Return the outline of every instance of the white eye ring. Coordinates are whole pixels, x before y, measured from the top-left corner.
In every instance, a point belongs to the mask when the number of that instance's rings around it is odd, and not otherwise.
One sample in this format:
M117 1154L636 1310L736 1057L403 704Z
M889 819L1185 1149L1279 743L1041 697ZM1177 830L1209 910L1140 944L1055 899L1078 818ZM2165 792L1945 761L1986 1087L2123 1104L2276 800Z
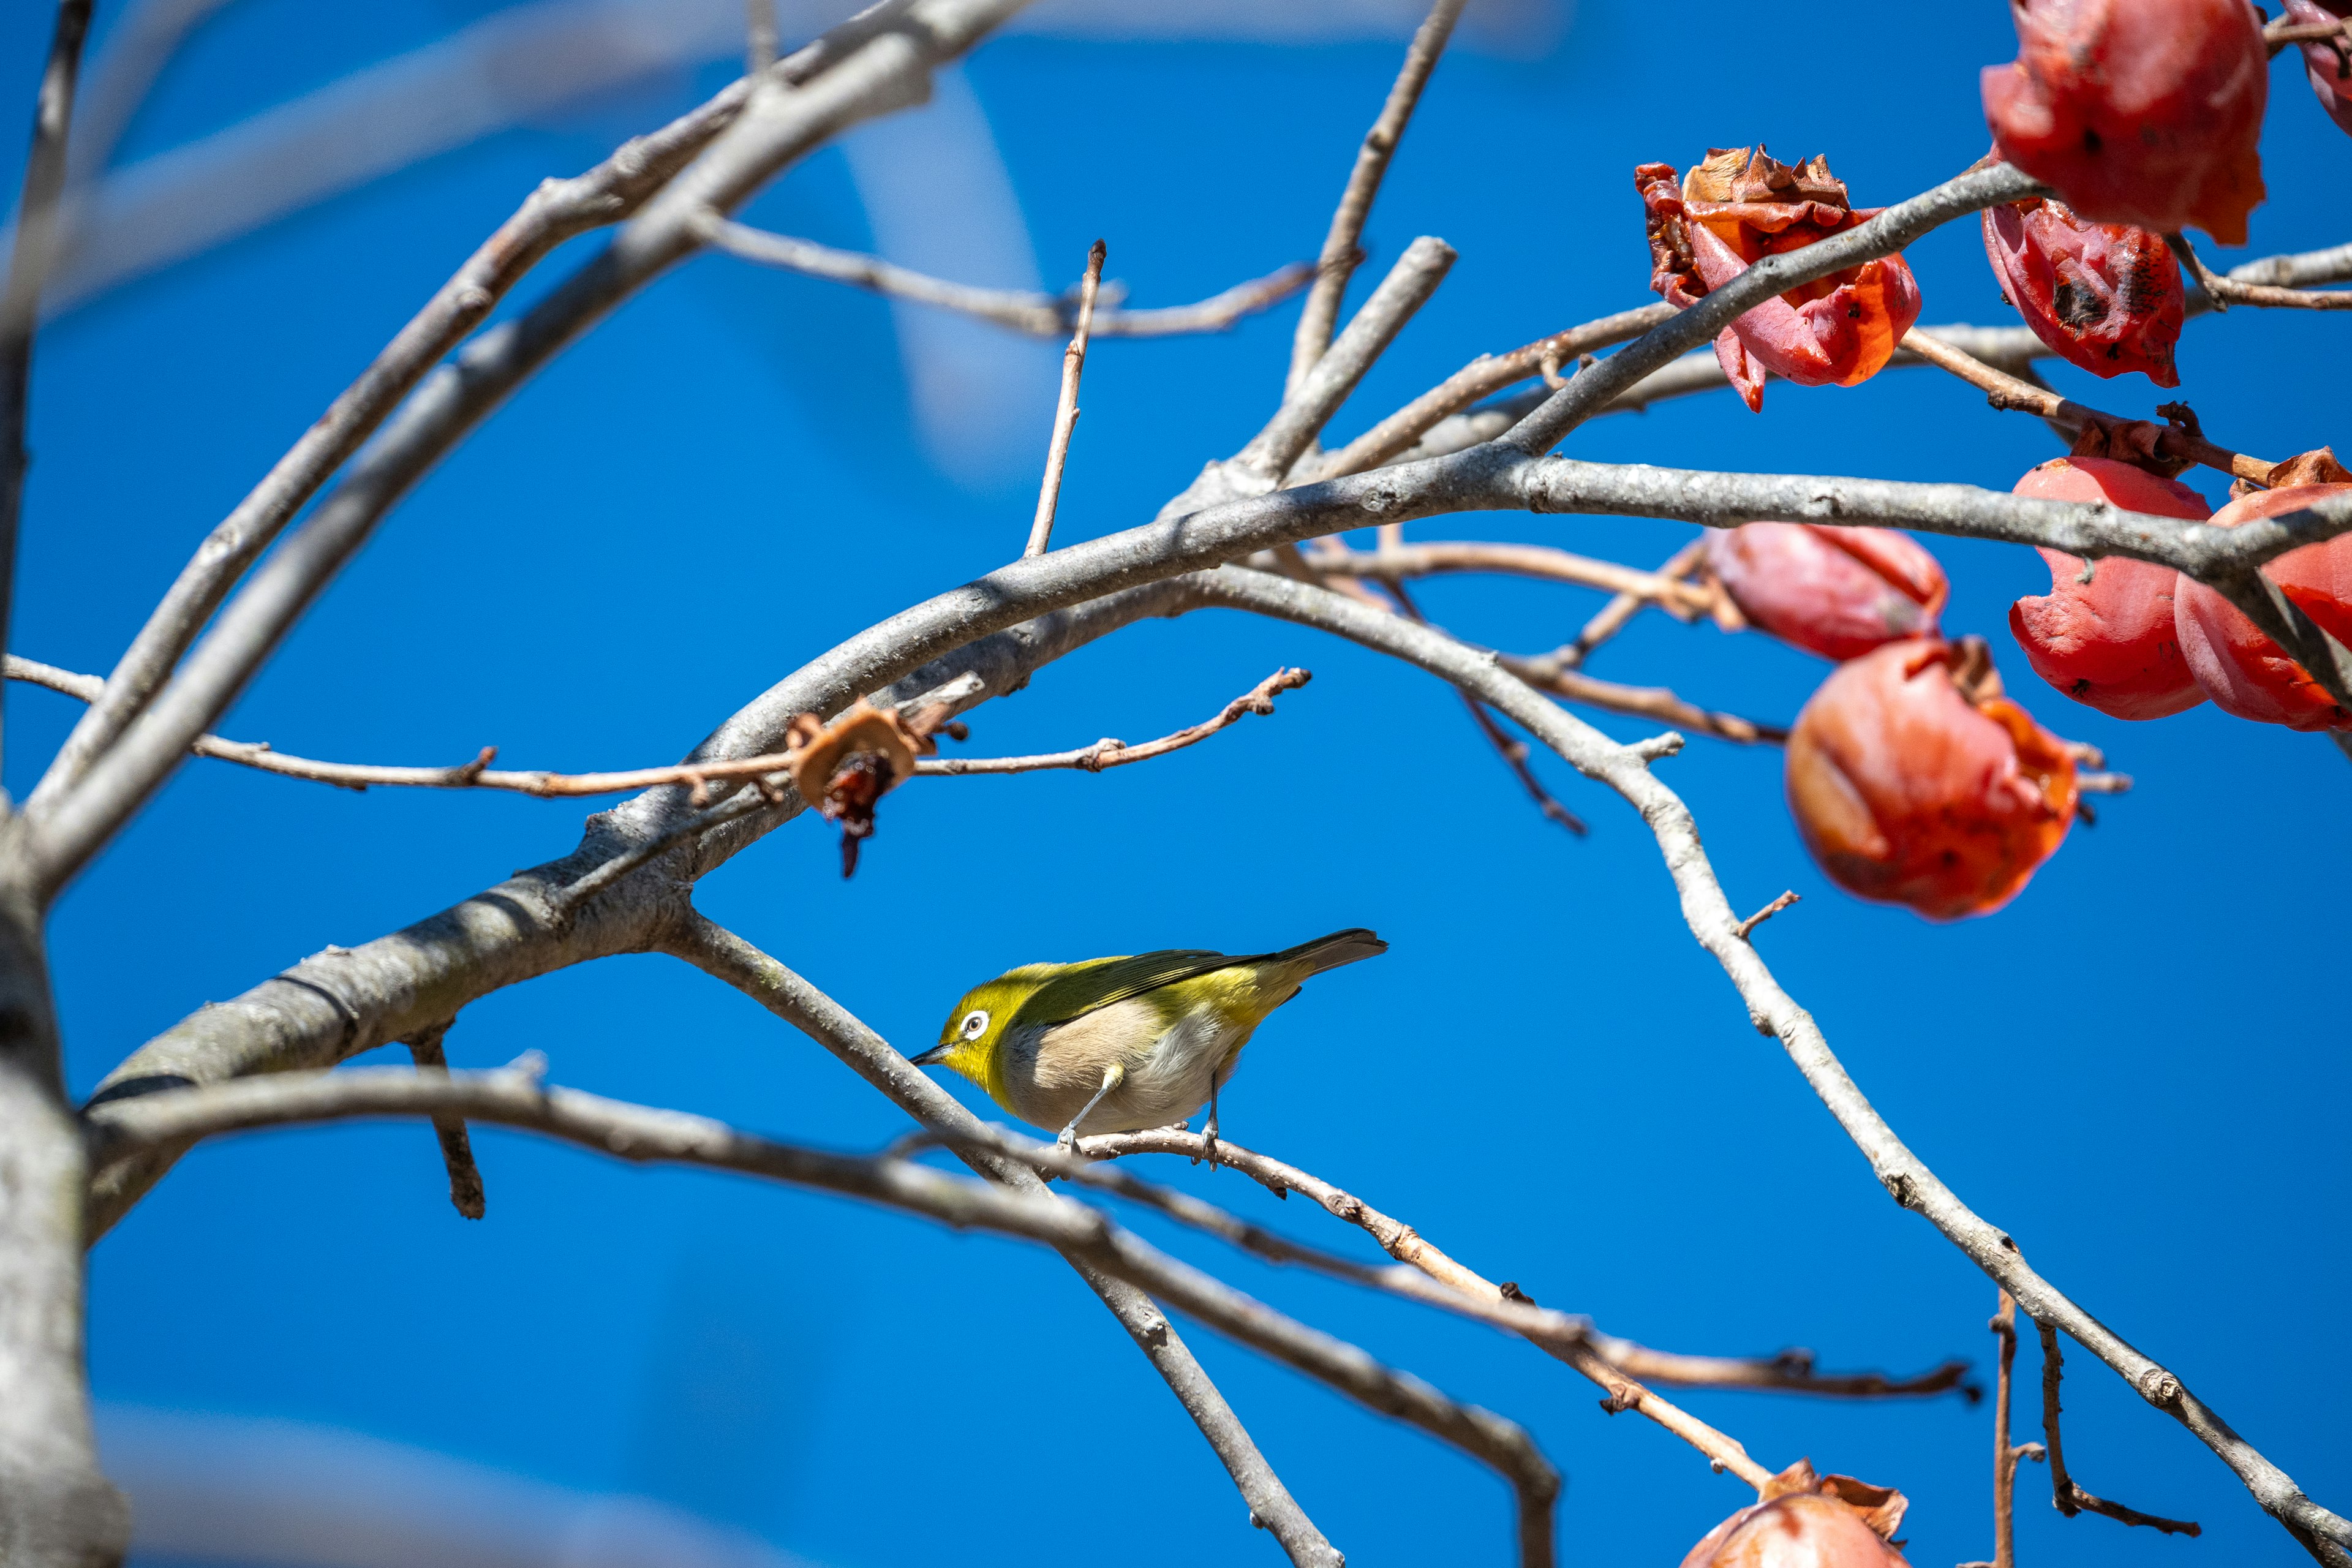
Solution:
M966 1041L977 1039L987 1031L991 1022L990 1016L985 1010L974 1009L966 1015L959 1028L960 1038Z

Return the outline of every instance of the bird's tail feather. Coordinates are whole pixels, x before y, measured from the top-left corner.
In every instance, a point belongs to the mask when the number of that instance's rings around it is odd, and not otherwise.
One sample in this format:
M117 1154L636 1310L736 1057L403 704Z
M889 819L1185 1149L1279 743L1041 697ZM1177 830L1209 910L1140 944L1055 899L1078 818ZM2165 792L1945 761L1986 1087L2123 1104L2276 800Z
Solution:
M1266 956L1266 961L1294 965L1302 970L1301 978L1383 953L1389 945L1368 929L1351 928L1328 934Z

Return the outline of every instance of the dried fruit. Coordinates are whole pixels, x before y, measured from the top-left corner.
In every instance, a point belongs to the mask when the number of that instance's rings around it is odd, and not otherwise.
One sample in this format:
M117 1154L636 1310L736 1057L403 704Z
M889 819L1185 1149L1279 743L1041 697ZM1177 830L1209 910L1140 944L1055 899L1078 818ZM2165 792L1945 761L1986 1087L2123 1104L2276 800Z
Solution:
M2306 42L2301 46L2310 85L2320 103L2340 128L2352 134L2352 40L2340 34L2335 37ZM2284 0L2284 19L2292 24L2310 26L2334 22L2352 14L2352 0Z
M1986 112L2001 157L2056 189L2069 206L2087 219L2172 234L2193 223L2226 246L2246 243L2246 214L2264 197L2257 142L2266 100L2268 53L2257 17L2247 0L2012 0L2011 12L2021 47L2014 63L1984 69L1980 86Z
M1932 919L1949 920L1996 910L2014 896L2063 840L2076 813L2075 767L2067 748L2004 696L1981 639L1922 639L1893 643L1839 667L1808 701L1789 738L1784 777L1790 807L1807 847L1832 881L1861 897L1903 904Z
M2007 296L2038 338L2072 363L2106 378L2138 370L2162 388L2179 385L2173 353L2185 320L2185 296L2179 264L2161 236L2126 225L2089 223L2058 202L2035 199L1986 209L1980 220L1987 254Z
M1801 1459L1763 1488L1762 1500L1730 1516L1702 1539L1686 1556L1681 1568L1901 1568L1906 1562L1891 1537L1907 1507L1902 1493L1841 1476L1815 1477L1809 1464Z
M1764 257L1801 248L1864 223L1880 209L1855 210L1822 156L1792 167L1772 159L1759 148L1713 150L1677 184L1670 164L1638 165L1635 183L1643 201L1654 264L1652 289L1670 302L1685 310ZM1882 369L1921 310L1916 282L1899 255L1872 260L1786 292L1740 315L1715 342L1718 361L1752 411L1759 410L1766 371L1802 385L1856 384Z
M1751 624L1786 641L1834 661L1852 658L1890 641L1937 634L1937 618L1948 595L1948 584L1937 558L1906 535L1891 530L1758 521L1706 535L1706 565Z
M2168 567L2120 556L2099 559L2085 582L2083 559L2042 547L2053 584L2048 595L2016 600L2009 615L2011 631L2037 675L2074 700L2120 719L2150 721L2201 703L2205 696L2182 657L2173 621L2177 573ZM2034 468L2014 486L2019 495L2060 500L2103 501L2137 512L2203 521L2210 510L2193 489L2126 463L2098 458L2061 458Z
M789 768L795 786L806 803L842 828L841 855L845 879L855 874L862 841L876 831L876 809L879 797L914 773L916 757L933 749L926 732L911 728L895 710L879 709L862 699L828 724L811 713L797 714L787 731L793 758Z
M2352 728L2352 718L2305 669L2239 609L2213 589L2183 577L2175 602L2176 628L2183 655L2197 681L2216 705L2235 716L2305 731ZM2272 561L2262 570L2312 621L2339 641L2352 642L2352 535L2297 548ZM2211 519L2215 526L2231 526L2254 519L2281 515L2352 489L2352 483L2291 485L2253 493L2231 502Z

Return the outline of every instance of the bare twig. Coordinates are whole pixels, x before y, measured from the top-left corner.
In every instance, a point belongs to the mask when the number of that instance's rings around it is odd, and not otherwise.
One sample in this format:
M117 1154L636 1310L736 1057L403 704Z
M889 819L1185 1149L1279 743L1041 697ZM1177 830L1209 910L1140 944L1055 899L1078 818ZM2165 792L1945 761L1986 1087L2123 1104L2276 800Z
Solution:
M1268 426L1235 457L1234 463L1277 480L1285 475L1410 319L1435 290L1456 258L1456 252L1441 239L1424 236L1414 239L1339 338L1307 367Z
M1377 467L1410 447L1444 418L1499 390L1541 372L1544 366L1575 360L1598 349L1630 341L1676 314L1675 307L1660 303L1623 311L1553 334L1501 355L1482 356L1314 466L1313 479L1328 479Z
M1048 548L1071 437L1080 412L1076 400L1107 251L1106 242L1099 238L1091 246L1081 286L1075 331L1065 353L1055 422L1033 525L1024 553L1027 558L1041 555Z
M1436 542L1383 547L1373 552L1328 549L1308 557L1308 563L1318 577L1345 576L1389 581L1440 574L1486 573L1512 574L1602 589L1646 603L1668 603L1695 613L1705 613L1714 602L1713 591L1682 581L1665 572L1651 573L1544 546L1464 542Z
M1485 705L1466 691L1456 690L1476 728L1505 763L1544 817L1578 837L1589 834L1589 826L1553 796L1529 765L1528 746L1504 730ZM1402 612L1413 620L1426 625L1426 618L1400 578L1388 578L1384 584ZM1382 524L1379 533L1379 558L1393 557L1402 552L1401 524Z
M1496 1286L1444 1253L1412 1229L1331 1184L1284 1163L1218 1139L1214 1156L1279 1194L1298 1191L1340 1219L1362 1228L1391 1256L1462 1295L1486 1302L1515 1301L1533 1305L1515 1286ZM1697 1420L1620 1372L1587 1342L1582 1332L1570 1335L1540 1331L1527 1337L1609 1392L1603 1406L1611 1412L1636 1410L1706 1455L1717 1469L1728 1470L1759 1489L1773 1472L1752 1459L1736 1440ZM1081 1138L1076 1148L1085 1158L1107 1160L1144 1153L1168 1153L1203 1158L1209 1148L1202 1134L1171 1128Z
M1297 394L1328 349L1349 279L1363 258L1359 241L1391 160L1466 0L1436 0L1412 39L1381 113L1364 139L1331 221L1318 260L1314 282L1295 332L1291 363L1286 381L1286 400Z
M427 1075L375 1069L278 1075L112 1102L91 1114L102 1152L171 1145L249 1128L373 1116L447 1113L541 1131L619 1158L729 1170L882 1204L961 1227L979 1228L1040 1242L1155 1296L1235 1341L1284 1363L1376 1411L1419 1427L1494 1468L1517 1494L1522 1568L1551 1568L1551 1507L1559 1488L1557 1473L1524 1429L1501 1416L1453 1401L1419 1379L1397 1373L1356 1347L1296 1321L1141 1241L1097 1210L1047 1194L950 1175L900 1160L856 1158L759 1138L703 1118L627 1104L545 1085L528 1068L486 1074Z
M2151 1527L2168 1534L2201 1535L2199 1523L2148 1514L2092 1495L2073 1479L2065 1466L2061 1432L2063 1355L2055 1325L2037 1319L2036 1323L2043 1356L2042 1384L2043 1426L2055 1508L2068 1518L2088 1510L2131 1526Z
M2217 275L2207 267L2185 234L2167 235L2168 245L2189 267L2199 286L2202 288L2217 310L2226 310L2230 305L2242 304L2261 308L2282 308L2327 310L2352 310L2352 290L2309 290L2239 281L2237 278Z
M42 290L54 258L58 205L67 174L68 133L76 86L91 12L91 0L58 0L48 52L37 91L15 236L5 287L0 289L0 649L8 644L24 479L29 457L25 440L33 344L38 324Z
M2015 1568L2014 1532L2015 1471L2020 1458L2043 1458L2041 1444L2011 1445L2011 1414L2013 1363L2016 1350L2015 1303L2005 1290L2000 1290L1997 1313L1988 1323L1999 1343L1994 1419L1994 1557L1990 1563L1962 1564L1960 1568Z
M1791 889L1780 895L1753 914L1739 922L1734 929L1734 935L1741 941L1748 940L1756 928L1780 912L1801 901L1801 896Z
M2264 41L2271 55L2274 56L2289 46L2339 37L2352 37L2352 18L2340 18L2318 24L2295 24L2282 16L2267 23L2263 29Z
M482 1177L472 1152L467 1126L461 1116L440 1111L432 1117L448 1179L451 1202L463 1217L478 1220L486 1214L486 1196ZM445 1022L413 1036L406 1042L417 1072L449 1076L443 1039L450 1025Z
M745 0L746 16L746 74L755 77L771 68L777 58L780 38L775 0Z
M1601 680L1565 667L1547 673L1539 661L1500 656L1499 665L1529 685L1567 700L1628 715L1657 719L1680 728L1742 744L1781 744L1788 739L1785 728L1696 707L1665 688L1640 688Z
M1003 758L925 758L917 763L918 775L953 776L1014 773L1057 769L1076 769L1094 773L1164 755L1192 746L1231 725L1245 714L1272 715L1276 695L1303 687L1313 678L1308 670L1288 667L1273 673L1247 693L1233 700L1215 717L1154 741L1132 746L1108 737L1089 746L1061 752Z
M1981 1390L1964 1380L1969 1364L1960 1360L1948 1361L1929 1372L1907 1378L1894 1378L1879 1373L1826 1373L1816 1371L1812 1352L1792 1348L1769 1357L1734 1358L1662 1352L1595 1331L1588 1340L1613 1366L1645 1382L1683 1387L1756 1390L1854 1399L1931 1397L1956 1391L1972 1405L1981 1397Z
M2147 456L2186 459L2259 483L2264 483L2275 464L2218 447L2192 428L2130 420L2076 404L2048 388L1979 362L1957 347L1915 330L1906 335L1902 345L1919 357L1986 392L1988 403L1996 409L2031 412L2071 432L2096 428L2115 441L2146 447Z
M929 277L876 258L751 227L707 211L692 219L698 237L713 247L741 258L956 311L1036 337L1063 336L1075 328L1077 304L1074 294L1052 295L1035 291L983 289ZM1195 304L1136 310L1114 309L1108 301L1121 297L1118 284L1105 284L1090 332L1093 338L1147 338L1223 331L1244 317L1265 310L1301 289L1314 274L1311 265L1293 262L1264 277L1248 280Z

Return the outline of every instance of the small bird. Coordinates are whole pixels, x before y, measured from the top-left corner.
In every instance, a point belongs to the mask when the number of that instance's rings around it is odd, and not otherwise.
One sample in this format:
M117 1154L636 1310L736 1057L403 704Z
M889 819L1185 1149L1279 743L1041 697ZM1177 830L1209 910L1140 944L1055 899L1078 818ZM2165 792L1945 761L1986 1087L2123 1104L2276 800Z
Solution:
M1208 1105L1204 1137L1213 1163L1217 1129L1217 1098L1256 1026L1316 973L1384 952L1388 947L1370 930L1344 930L1277 952L1237 957L1203 950L1179 950L1016 968L968 992L949 1017L937 1046L912 1059L917 1067L947 1066L986 1090L998 1105L1034 1126L1060 1126L1059 1147L1069 1152L1081 1133L1135 1131L1169 1125Z

